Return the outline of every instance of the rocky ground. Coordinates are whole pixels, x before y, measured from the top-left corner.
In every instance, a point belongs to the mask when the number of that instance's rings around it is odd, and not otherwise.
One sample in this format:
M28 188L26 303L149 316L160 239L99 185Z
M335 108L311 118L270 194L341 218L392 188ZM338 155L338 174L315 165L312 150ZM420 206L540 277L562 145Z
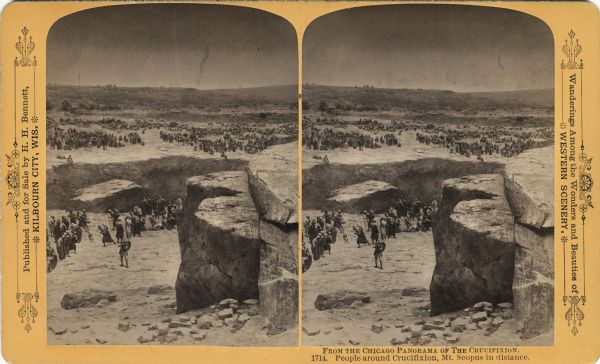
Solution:
M348 234L350 243L345 243L338 234L338 240L332 247L332 253L313 263L310 269L303 274L302 311L303 345L509 345L539 345L552 340L550 334L529 338L520 336L511 303L495 305L482 302L466 309L431 317L428 289L435 261L432 232L399 233L396 238L386 240L387 246L383 256L383 270L373 267L373 249L369 246L356 247L354 234ZM363 224L361 216L345 214L346 228L350 232L352 224ZM304 216L317 216L319 211L303 211Z
M148 231L142 233L142 238L136 237L129 252L129 269L119 266L118 248L114 245L103 247L99 233L93 227L108 221L106 215L90 213L93 241L85 237L78 247L78 252L60 262L54 271L48 274L48 344L53 345L78 344L106 344L115 345L138 344L186 344L238 346L281 346L296 342L298 332L294 329L283 332L268 329L266 320L258 313L257 301L253 300L238 302L234 300L223 300L220 304L176 315L175 282L181 258L176 230ZM64 211L50 210L48 216L64 216Z

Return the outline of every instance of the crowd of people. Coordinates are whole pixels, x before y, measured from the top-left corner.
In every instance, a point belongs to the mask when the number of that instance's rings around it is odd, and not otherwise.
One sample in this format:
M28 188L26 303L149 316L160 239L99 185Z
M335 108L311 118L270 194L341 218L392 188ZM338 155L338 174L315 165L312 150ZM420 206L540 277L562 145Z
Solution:
M303 224L304 235L308 239L308 243L310 247L306 246L303 235L303 256L304 260L303 269L305 271L309 268L313 261L319 260L323 256L326 250L331 255L331 245L337 241L338 229L346 242L348 238L343 229L344 221L341 210L336 212L324 210L322 215L311 219L308 215Z
M352 231L356 238L356 243L358 248L364 245L372 245L374 249L373 259L376 267L383 269L382 256L386 246L385 239L396 238L396 234L403 232L430 231L432 224L432 219L437 213L437 201L433 200L427 203L423 203L418 199L412 199L400 198L397 202L378 217L372 209L362 211L363 225L358 224L352 226ZM314 217L306 216L303 225L303 271L308 270L314 261L321 259L326 251L330 256L333 244L337 243L338 231L342 234L344 241L348 242L348 236L344 230L345 223L341 209L336 212L324 210L321 216Z
M51 271L57 266L58 262L70 256L70 251L77 252L77 246L82 240L84 232L87 233L88 239L92 240L93 236L90 232L88 225L90 221L89 220L85 209L81 211L68 210L67 215L59 217L51 216L47 228L46 254L47 258L47 272Z
M480 157L486 155L500 155L504 157L514 157L525 151L530 149L552 145L553 141L552 128L528 128L514 127L494 128L488 127L456 129L445 126L438 126L430 125L427 132L420 132L416 133L416 138L419 143L429 145L434 145L446 148L452 153L457 153L467 157L476 156Z
M147 119L138 119L127 121L117 118L110 117L101 119L93 118L72 117L60 118L57 121L51 117L48 117L48 127L70 125L88 129L92 125L97 125L105 129L113 131L140 131L143 135L147 129L162 128L170 125L170 123L163 120Z
M162 141L170 143L175 143L187 146L193 146L195 151L200 151L211 154L217 153L224 155L229 152L242 151L249 154L256 154L273 145L288 142L294 140L297 132L297 128L288 123L281 124L276 127L266 127L265 125L257 123L243 124L231 124L226 126L214 127L190 127L186 128L182 131L160 131L159 136Z
M142 232L149 229L153 230L174 229L177 225L177 220L182 208L182 200L168 201L161 197L154 198L144 197L142 201L126 213L122 213L116 208L112 208L107 211L108 217L108 224L98 224L97 228L100 234L103 247L116 244L119 248L120 265L129 268L128 255L133 237L142 237ZM89 241L93 241L94 237L89 227L90 220L85 209L80 211L70 209L66 215L58 218L51 216L48 224L46 257L47 255L47 271L51 272L57 265L59 261L71 256L71 251L77 254L77 247L86 233ZM115 237L111 236L114 231Z
M79 149L102 148L102 149L123 147L127 144L144 144L138 132L131 132L121 135L116 135L112 133L107 133L99 130L91 131L83 130L75 128L70 128L64 129L58 126L47 129L46 139L48 148L59 150L74 150Z
M553 129L540 127L534 128L511 126L501 126L497 127L448 124L421 123L413 121L391 121L386 123L372 119L344 120L336 118L317 118L315 123L310 118L305 118L303 124L303 146L309 150L328 150L353 148L359 150L379 148L383 146L393 146L402 147L398 137L405 131L415 131L417 141L422 144L439 146L447 149L452 153L456 153L468 157L475 156L479 158L488 155L499 155L505 157L514 157L529 149L547 146L553 144ZM355 127L359 130L350 130Z
M381 147L382 144L393 145L399 145L398 141L395 135L391 134L387 134L384 136L372 136L356 131L347 131L335 130L331 128L320 128L313 126L304 130L303 135L303 146L310 150L332 150L340 148L346 150L349 148L357 149L362 151L365 148L373 149Z

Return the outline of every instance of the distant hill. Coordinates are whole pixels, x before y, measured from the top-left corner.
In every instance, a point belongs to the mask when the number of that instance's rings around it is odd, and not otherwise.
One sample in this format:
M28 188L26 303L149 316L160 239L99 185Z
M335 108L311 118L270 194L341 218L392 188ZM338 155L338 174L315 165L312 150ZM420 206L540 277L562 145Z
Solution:
M424 110L447 109L462 111L471 109L475 110L517 108L527 107L552 109L554 101L554 89L531 90L500 92L479 92L463 93L451 91L416 89L392 89L357 87L349 87L306 85L303 88L303 101L308 103L311 108L317 109L321 102L321 107L326 106L349 110L376 110L405 109L417 111Z
M77 108L81 104L88 108L109 110L114 109L129 109L137 107L149 108L154 110L184 107L206 108L217 107L274 105L289 105L297 101L297 85L289 85L273 86L250 88L214 90L201 90L190 88L144 87L94 86L79 86L47 85L47 99L53 108L60 109L65 101Z

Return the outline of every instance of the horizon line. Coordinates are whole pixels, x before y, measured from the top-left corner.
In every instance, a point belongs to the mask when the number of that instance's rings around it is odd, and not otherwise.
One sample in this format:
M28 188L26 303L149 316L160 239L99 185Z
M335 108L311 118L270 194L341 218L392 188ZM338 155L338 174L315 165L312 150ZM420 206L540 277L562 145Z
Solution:
M449 89L435 88L403 87L378 87L370 85L364 85L360 86L356 85L352 86L344 85L330 85L320 84L309 82L307 82L302 84L305 86L317 86L326 87L349 88L368 88L388 90L419 90L447 92L462 93L464 94L469 93L490 93L513 92L528 91L555 90L555 86L544 88L513 89L505 90L490 90L482 91L484 90L474 91L461 91Z
M147 88L153 88L160 89L158 88L169 89L190 89L200 91L218 91L233 90L254 89L259 88L280 87L284 86L297 87L298 85L297 83L293 84L280 84L257 86L251 86L232 88L234 87L226 88L209 88L205 89L193 87L185 86L138 86L124 85L112 84L108 83L103 85L98 84L92 85L88 84L84 85L68 84L55 83L51 82L47 82L45 87L100 87L104 88L108 87L123 88L130 88L134 89Z
M395 87L377 87L370 85L355 86L339 85L327 85L308 82L302 84L303 86L312 87L310 86L340 88L355 88L359 89L364 88L386 90L422 90L427 91L450 92L463 94L482 93L505 93L531 91L545 91L550 90L554 91L556 87L522 89L496 90L461 91L449 89L423 88ZM46 84L47 87L109 87L124 88L139 89L143 88L158 89L188 89L200 91L217 91L240 90L245 90L262 88L283 87L297 87L299 83L267 85L259 86L252 86L233 88L217 88L203 89L194 87L182 86L136 86L109 84L101 85L84 85L64 84L48 82Z

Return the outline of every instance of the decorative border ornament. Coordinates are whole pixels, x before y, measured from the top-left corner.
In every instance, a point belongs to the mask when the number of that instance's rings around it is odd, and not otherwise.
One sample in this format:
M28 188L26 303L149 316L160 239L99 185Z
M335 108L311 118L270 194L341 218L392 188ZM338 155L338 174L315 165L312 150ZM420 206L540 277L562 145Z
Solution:
M575 32L571 30L562 48L563 54L567 57L561 61L562 76L561 81L564 93L565 69L574 70L570 72L573 78L571 87L573 88L577 79L579 87L579 96L571 101L579 100L580 131L573 130L576 121L571 121L567 124L564 118L565 100L563 92L561 104L563 116L559 127L564 130L570 125L572 135L579 134L581 139L580 151L578 157L578 174L572 184L578 189L579 197L579 204L578 209L581 214L581 220L582 224L580 241L578 242L581 253L581 277L582 290L571 292L576 294L567 295L566 284L563 296L563 302L568 308L564 316L567 321L573 335L578 333L578 326L582 325L585 315L581 306L585 306L587 299L585 285L586 276L585 241L586 214L589 208L593 208L592 197L593 179L591 173L593 159L588 157L585 151L583 113L583 71L584 67L582 59L577 60L583 49L579 43L579 39L575 38ZM563 254L567 255L566 249L570 239L564 235L561 239L563 246ZM568 279L565 262L565 281ZM570 118L574 118L572 110Z
M29 333L32 328L31 325L35 323L35 320L38 315L38 311L31 300L35 299L38 303L39 293L37 292L35 293L17 293L17 301L19 304L21 297L23 301L20 308L18 312L18 316L19 316L22 324L25 324L25 330Z
M583 68L583 62L582 60L578 63L576 59L582 51L582 47L579 43L579 39L575 39L575 45L573 41L575 34L572 29L568 34L570 39L565 41L565 43L562 48L563 52L567 56L567 61L566 65L563 59L561 66L562 69L566 68L571 69L579 69Z
M20 199L23 193L21 183L21 153L27 153L27 149L23 149L23 145L19 146L18 136L25 137L23 130L19 133L16 96L15 98L14 111L14 137L13 148L10 154L6 154L6 174L4 181L7 187L7 201L6 205L10 205L14 212L16 228L16 256L19 261L19 248L20 244L19 235L20 230L19 223L19 209L22 203ZM21 284L20 267L17 263L16 272L16 300L19 308L17 314L27 333L31 331L39 314L36 307L40 297L38 286L37 256L38 250L39 236L33 236L35 259L35 293L30 290L22 291ZM35 101L37 59L32 55L36 47L27 27L23 27L20 32L15 47L19 55L14 58L14 91L17 92L17 81L20 71L31 70L33 77L33 115L29 121L37 125L38 120Z
M11 205L15 212L15 218L18 219L18 214L20 203L18 199L20 196L20 165L19 160L20 154L17 147L16 139L13 145L13 149L10 155L6 154L7 162L7 174L5 178L6 186L8 187L7 200L6 205Z
M565 305L568 303L571 305L565 314L565 319L567 320L570 328L572 324L571 332L575 336L578 332L577 326L581 326L581 321L585 318L585 314L579 307L580 301L584 305L586 300L586 296L564 296L563 301Z
M21 31L23 37L19 36L18 41L15 45L16 49L21 54L21 58L19 61L17 56L15 59L15 65L19 65L23 67L36 66L37 62L36 58L31 59L30 56L33 52L35 48L35 44L33 41L31 36L27 37L29 30L25 26Z
M591 193L593 186L593 179L591 175L591 166L592 158L588 158L585 152L584 146L582 143L581 151L579 155L579 160L584 164L579 166L579 198L582 202L579 207L582 214L581 218L585 224L586 215L588 207L593 208L592 197Z

